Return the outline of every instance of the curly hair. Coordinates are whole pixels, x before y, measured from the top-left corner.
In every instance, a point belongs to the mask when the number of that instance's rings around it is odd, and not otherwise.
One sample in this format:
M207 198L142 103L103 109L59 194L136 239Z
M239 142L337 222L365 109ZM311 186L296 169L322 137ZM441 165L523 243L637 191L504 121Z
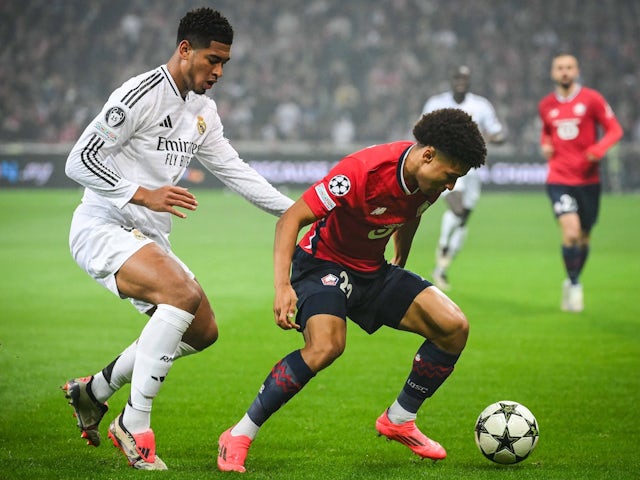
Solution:
M187 40L196 49L207 48L213 40L228 45L232 44L234 32L228 20L219 12L207 7L202 7L188 12L180 21L177 34L177 45L183 40Z
M462 165L474 168L484 165L487 151L484 139L472 117L460 109L450 108L443 108L422 116L413 129L413 134L418 142L422 145L428 145L440 150L446 155Z

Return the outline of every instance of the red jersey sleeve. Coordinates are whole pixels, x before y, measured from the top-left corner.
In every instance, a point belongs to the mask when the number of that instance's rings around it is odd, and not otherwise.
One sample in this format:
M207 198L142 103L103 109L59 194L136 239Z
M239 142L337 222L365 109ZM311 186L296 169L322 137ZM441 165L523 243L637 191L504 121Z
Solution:
M596 121L603 129L603 135L598 142L588 148L586 153L590 153L598 159L602 158L610 148L622 138L623 134L623 130L610 106L601 94L594 91L593 96L593 110Z
M541 119L542 125L540 139L540 145L552 144L552 134L550 122L546 121L546 113L548 109L547 105L547 97L539 103L538 108L539 118Z
M303 193L302 197L317 218L322 218L329 214L333 209L339 206L351 206L355 204L355 199L357 195L357 186L359 182L355 181L358 174L358 169L359 163L354 157L346 157L333 167L325 177L314 184Z

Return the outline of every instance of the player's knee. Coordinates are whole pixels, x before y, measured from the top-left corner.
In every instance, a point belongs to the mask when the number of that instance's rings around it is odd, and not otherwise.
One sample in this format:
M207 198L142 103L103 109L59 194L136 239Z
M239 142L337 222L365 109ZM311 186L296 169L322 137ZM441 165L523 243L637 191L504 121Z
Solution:
M467 208L463 208L461 213L457 215L461 218L461 226L465 226L468 221L469 218L472 211L473 210L471 210Z
M218 328L216 323L212 320L205 328L201 336L200 341L201 348L198 350L202 350L210 346L216 342L218 338L219 333Z
M466 315L458 308L449 315L449 317L445 323L445 334L436 343L441 348L451 353L461 353L465 346L468 338L470 326Z
M334 342L334 343L322 345L318 350L319 357L323 359L326 362L331 363L340 356L341 356L345 349L344 343L338 342Z
M182 281L168 286L168 291L166 295L170 297L170 300L162 303L168 303L191 313L195 313L203 300L202 292L197 283L193 280L189 279L189 281Z
M344 352L345 346L344 342L336 342L307 345L304 349L303 357L311 369L316 372L325 368L331 364Z
M213 312L209 308L209 311L205 313L202 309L197 312L196 317L183 337L183 341L190 345L197 350L201 351L210 346L217 341L219 333Z
M563 239L563 245L573 247L580 246L581 242L581 236L580 231L576 230L577 231L568 231L564 232Z

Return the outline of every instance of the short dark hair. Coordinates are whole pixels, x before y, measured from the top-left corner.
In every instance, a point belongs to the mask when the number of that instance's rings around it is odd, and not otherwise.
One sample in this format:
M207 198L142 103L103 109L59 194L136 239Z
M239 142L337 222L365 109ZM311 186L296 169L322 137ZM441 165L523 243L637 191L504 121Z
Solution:
M216 41L227 45L231 45L233 40L233 30L228 20L217 11L207 7L202 7L188 12L180 21L177 34L176 46L183 40L188 40L194 49L208 48L212 41Z
M471 72L470 68L465 65L460 65L453 67L450 71L450 77L453 78L461 76L465 77L469 77L471 76Z
M486 145L477 125L467 113L459 109L453 108L446 108L437 110L422 116L415 125L413 129L413 134L418 142L424 146L431 146L442 152L456 162L468 167L477 168L485 163L486 153Z

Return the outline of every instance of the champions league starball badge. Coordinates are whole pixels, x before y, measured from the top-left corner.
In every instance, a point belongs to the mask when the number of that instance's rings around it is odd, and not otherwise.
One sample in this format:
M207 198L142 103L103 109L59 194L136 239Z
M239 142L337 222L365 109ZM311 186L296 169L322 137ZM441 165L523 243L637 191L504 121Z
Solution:
M337 196L342 196L346 194L350 189L350 181L347 176L341 175L337 175L330 179L328 186L331 193Z

